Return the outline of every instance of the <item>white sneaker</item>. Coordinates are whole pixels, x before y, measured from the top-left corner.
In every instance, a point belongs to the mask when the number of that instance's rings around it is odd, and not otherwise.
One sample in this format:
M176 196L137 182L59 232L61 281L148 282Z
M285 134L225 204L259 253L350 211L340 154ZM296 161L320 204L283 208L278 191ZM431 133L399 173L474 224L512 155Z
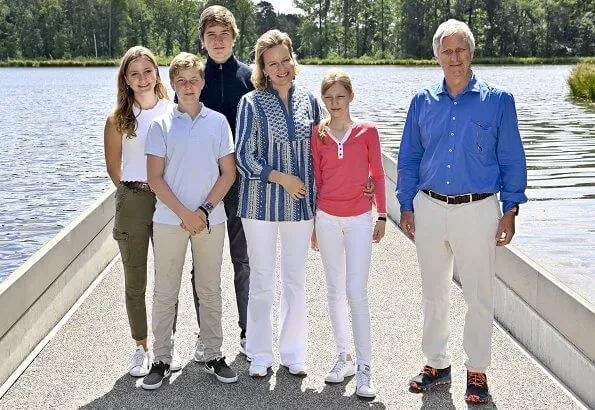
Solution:
M130 359L128 368L127 370L130 375L134 377L139 377L146 376L149 372L149 368L150 362L148 353L145 351L142 345L136 348L133 353Z
M369 366L365 365L359 365L357 369L356 382L356 395L367 398L373 398L377 395L371 381L371 370Z
M249 368L249 376L254 377L264 377L267 375L268 371L268 367L266 366L257 365L253 363L252 363Z
M342 383L346 377L353 376L356 372L356 368L351 355L348 359L346 353L340 353L331 371L327 374L325 378L325 382L330 383Z
M202 340L198 334L197 335L197 339L195 347L194 360L197 362L204 363L205 361L205 346Z
M286 367L287 367L290 373L291 374L300 377L306 377L307 375L307 369L305 365L306 364L293 364L289 365L282 365Z
M176 350L175 346L172 347L172 352L171 354L172 356L170 364L170 371L172 372L176 372L181 370L183 366L182 361Z

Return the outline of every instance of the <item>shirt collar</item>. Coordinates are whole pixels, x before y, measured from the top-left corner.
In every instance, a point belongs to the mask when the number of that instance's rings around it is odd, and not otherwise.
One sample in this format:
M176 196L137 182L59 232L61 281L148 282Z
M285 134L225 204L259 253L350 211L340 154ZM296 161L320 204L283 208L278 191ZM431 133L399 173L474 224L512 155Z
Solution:
M207 58L206 64L206 68L210 66L218 68L222 65L223 69L227 69L233 67L237 64L237 61L234 54L232 52L232 54L228 60L223 63L218 63L213 60L209 55Z
M295 83L293 80L291 86L289 90L289 95L291 96L293 93L295 89ZM279 96L279 92L275 89L271 87L269 87L268 90L270 92L277 96Z
M479 92L480 90L479 83L477 78L474 72L472 70L472 75L470 80L467 86L463 92L460 94L462 95L469 92ZM439 83L436 92L438 95L441 94L447 94L447 91L446 82L444 78L440 84Z
M207 111L208 111L207 107L203 104L200 112L194 121L196 121L196 119L206 117L207 115ZM174 110L174 114L176 118L180 118L187 114L187 113L179 111L176 104L173 110Z

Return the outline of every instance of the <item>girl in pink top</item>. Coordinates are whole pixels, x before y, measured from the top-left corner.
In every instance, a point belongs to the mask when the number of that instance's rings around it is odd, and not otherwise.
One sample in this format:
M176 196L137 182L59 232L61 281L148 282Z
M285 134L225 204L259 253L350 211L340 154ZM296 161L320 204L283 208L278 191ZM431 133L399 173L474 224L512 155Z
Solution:
M312 248L320 251L327 281L329 312L338 354L338 359L324 380L329 383L340 383L347 377L357 373L356 395L366 397L375 397L375 391L371 381L371 354L370 315L367 291L372 244L380 241L385 234L386 214L386 194L379 136L376 126L367 122L352 120L349 107L354 97L351 78L346 72L332 71L325 76L321 86L322 98L330 116L313 129L312 150L315 182L317 191L316 204L315 231L312 238ZM379 218L373 224L372 201L361 194L370 176L376 188L374 196ZM348 303L351 312L353 333L357 360L355 362L350 352L350 336Z

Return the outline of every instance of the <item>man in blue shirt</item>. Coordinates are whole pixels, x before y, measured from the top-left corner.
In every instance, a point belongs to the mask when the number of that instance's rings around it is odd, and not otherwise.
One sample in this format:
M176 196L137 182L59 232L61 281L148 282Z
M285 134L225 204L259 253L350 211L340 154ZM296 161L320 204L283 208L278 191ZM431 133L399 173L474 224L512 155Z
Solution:
M406 235L415 241L422 279L423 334L422 349L427 361L421 373L409 381L412 391L425 391L437 385L451 383L450 360L447 351L448 336L449 289L455 264L468 306L464 331L464 348L467 355L467 390L464 399L470 403L484 403L490 400L485 372L491 361L491 339L493 316L493 280L495 273L495 248L510 243L515 231L515 217L521 204L527 201L525 194L527 176L525 156L518 128L514 97L506 90L478 79L471 69L475 45L473 34L465 23L451 19L439 26L433 38L434 54L444 73L444 80L417 93L411 102L401 142L398 161L397 196L401 209L400 224ZM499 191L502 204L502 214L496 196Z

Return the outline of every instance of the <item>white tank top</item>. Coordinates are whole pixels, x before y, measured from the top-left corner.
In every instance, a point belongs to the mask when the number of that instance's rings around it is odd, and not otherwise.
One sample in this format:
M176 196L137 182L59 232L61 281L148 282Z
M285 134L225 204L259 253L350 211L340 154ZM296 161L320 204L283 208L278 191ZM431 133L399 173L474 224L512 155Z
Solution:
M164 113L169 105L173 103L168 100L161 99L152 109L142 110L134 105L133 111L137 118L136 138L128 138L124 134L122 138L122 168L121 181L134 181L147 182L147 170L145 150L145 144L148 130L154 119Z

